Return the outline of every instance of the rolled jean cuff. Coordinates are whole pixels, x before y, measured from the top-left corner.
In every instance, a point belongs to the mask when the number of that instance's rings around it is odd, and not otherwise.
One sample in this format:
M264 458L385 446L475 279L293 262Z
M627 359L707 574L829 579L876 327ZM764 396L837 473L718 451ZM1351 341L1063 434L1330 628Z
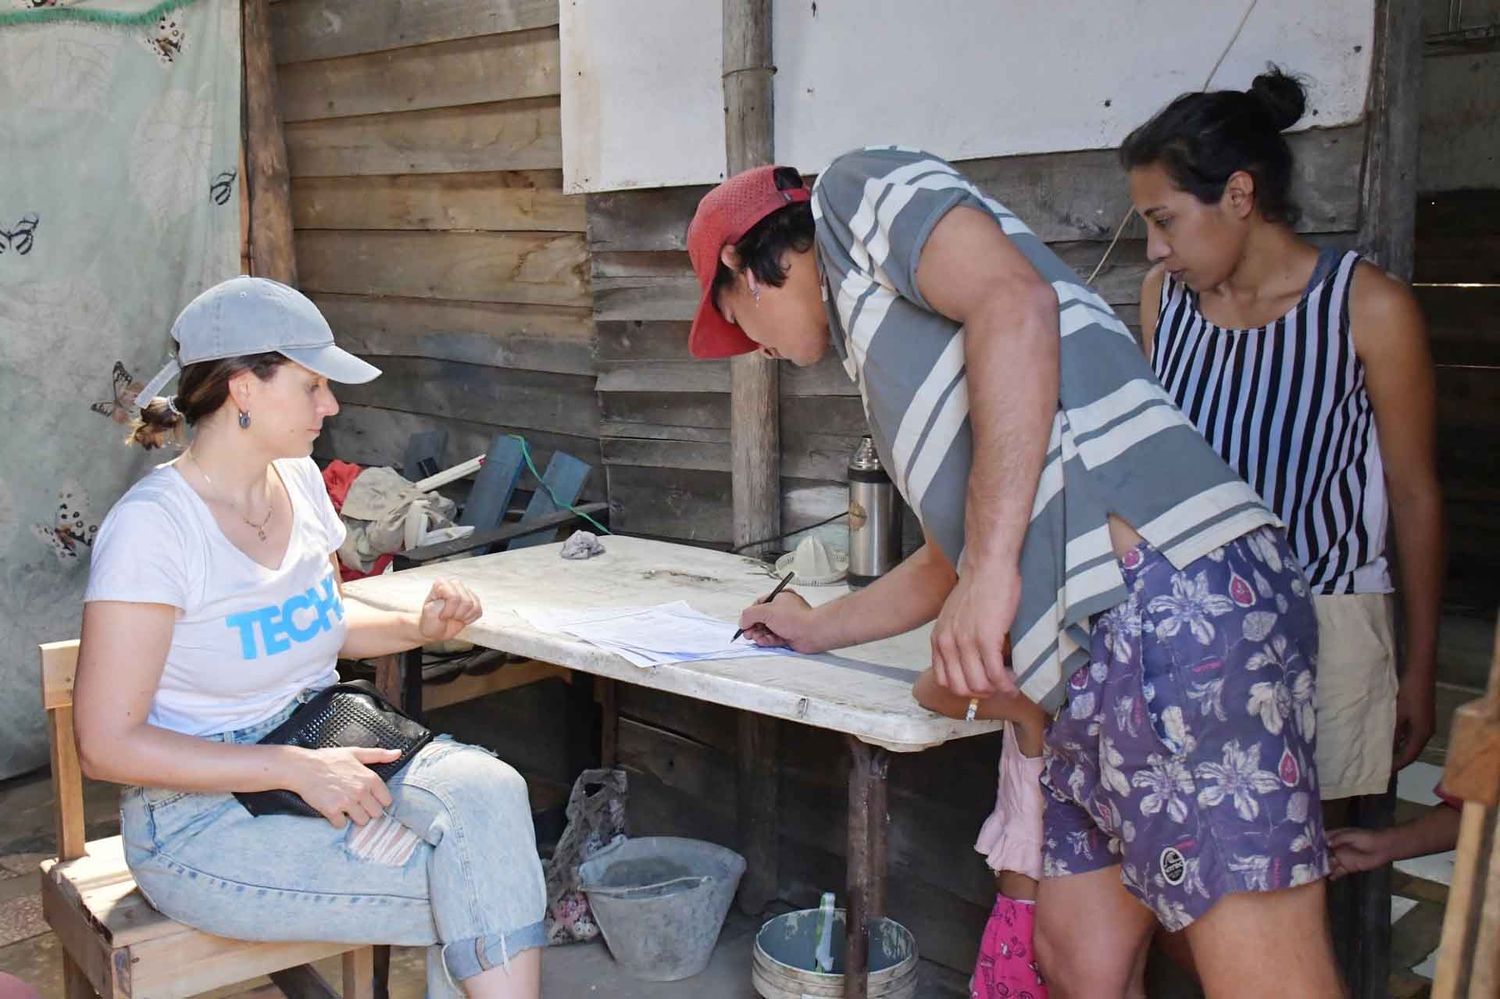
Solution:
M547 946L544 922L540 921L506 933L491 934L447 943L442 948L444 964L454 980L462 982L496 966L508 966L509 960L525 950Z

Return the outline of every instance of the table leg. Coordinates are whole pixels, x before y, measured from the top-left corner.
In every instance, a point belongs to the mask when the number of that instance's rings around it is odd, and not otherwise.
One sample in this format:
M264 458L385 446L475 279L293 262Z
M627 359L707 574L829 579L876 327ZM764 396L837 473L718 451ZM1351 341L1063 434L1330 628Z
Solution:
M375 668L375 685L380 694L393 704L400 705L405 698L403 661L405 655L398 653L375 658L372 662ZM389 945L375 945L373 949L373 989L374 999L389 999L389 973L391 950Z
M848 809L847 904L845 966L845 999L868 999L868 922L885 916L887 795L888 755L885 750L868 745L851 736L849 740L851 761L848 785Z
M395 653L370 660L375 670L375 686L382 696L391 703L399 706L403 698L403 673L400 653Z
M567 684L567 703L564 721L568 779L571 785L584 770L600 766L601 754L600 738L602 730L597 717L599 713L594 693L594 676L581 672L573 672Z
M387 945L378 945L373 948L374 999L389 999L389 976L391 957L391 947Z
M422 649L419 647L401 654L402 686L402 700L400 706L405 713L418 722L423 721L422 692Z
M887 854L887 834L889 821L887 796L888 752L878 747L869 747L868 813L870 852L869 862L871 873L867 906L868 918L873 921L887 916L886 895L888 867Z
M741 912L757 916L777 897L779 889L779 722L775 719L740 711L738 719L738 810L743 852L748 866L739 886L737 899Z
M601 766L612 769L618 765L618 681L600 676L596 682L596 690L600 705L601 724L600 743Z

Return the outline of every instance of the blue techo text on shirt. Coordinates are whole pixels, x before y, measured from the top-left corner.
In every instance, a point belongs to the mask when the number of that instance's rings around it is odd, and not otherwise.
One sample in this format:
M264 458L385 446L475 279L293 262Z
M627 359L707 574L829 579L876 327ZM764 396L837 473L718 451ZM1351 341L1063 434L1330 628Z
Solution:
M344 619L344 611L334 578L331 573L320 584L292 596L280 605L275 604L225 617L226 626L239 630L244 660L255 660L260 654L273 655L289 651L294 643L305 643L333 627L335 621ZM298 612L303 612L303 624L298 623Z

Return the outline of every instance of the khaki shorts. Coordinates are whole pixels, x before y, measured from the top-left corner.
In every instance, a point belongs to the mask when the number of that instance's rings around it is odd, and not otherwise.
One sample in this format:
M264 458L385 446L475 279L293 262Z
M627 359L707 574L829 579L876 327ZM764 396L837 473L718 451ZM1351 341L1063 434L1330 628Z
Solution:
M1388 594L1314 595L1319 631L1319 657L1316 679L1316 764L1323 801L1385 792L1391 773L1397 686L1392 597Z

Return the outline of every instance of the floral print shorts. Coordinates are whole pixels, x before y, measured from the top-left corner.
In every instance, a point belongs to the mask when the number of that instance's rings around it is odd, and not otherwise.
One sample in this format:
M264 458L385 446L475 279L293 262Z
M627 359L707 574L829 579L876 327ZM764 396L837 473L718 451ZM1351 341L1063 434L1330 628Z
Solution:
M1230 892L1279 890L1319 880L1328 870L1314 760L1317 627L1307 585L1280 532L1261 527L1180 570L1144 543L1120 559L1129 598L1094 619L1090 661L1069 679L1068 698L1049 729L1044 750L1044 877L1060 877L1120 865L1123 882L1169 930L1181 930Z

